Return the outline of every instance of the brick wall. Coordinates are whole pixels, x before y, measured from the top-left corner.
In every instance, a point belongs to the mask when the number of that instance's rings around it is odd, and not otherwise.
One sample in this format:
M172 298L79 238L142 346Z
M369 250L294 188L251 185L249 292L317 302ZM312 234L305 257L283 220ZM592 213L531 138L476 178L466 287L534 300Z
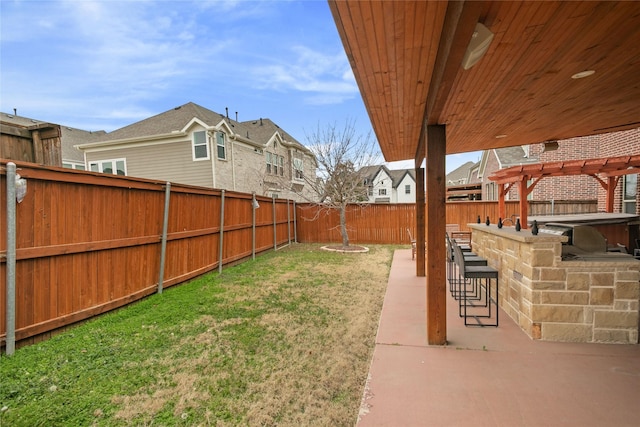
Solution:
M530 144L529 149L529 155L533 158L539 158L540 162L549 162L565 160L573 160L610 157L640 154L640 127L629 131L609 133L605 134L574 138L559 141L558 150L543 152L544 144ZM552 177L541 179L534 188L529 199L542 201L559 200L598 200L598 211L606 211L606 192L594 178L583 175L578 176ZM492 171L497 170L498 164L491 149L483 179L483 197L487 195L486 191L488 178ZM624 177L622 177L616 189L614 201L614 212L622 212L622 194ZM515 200L520 198L514 185L506 199ZM640 215L640 185L636 192L636 213Z

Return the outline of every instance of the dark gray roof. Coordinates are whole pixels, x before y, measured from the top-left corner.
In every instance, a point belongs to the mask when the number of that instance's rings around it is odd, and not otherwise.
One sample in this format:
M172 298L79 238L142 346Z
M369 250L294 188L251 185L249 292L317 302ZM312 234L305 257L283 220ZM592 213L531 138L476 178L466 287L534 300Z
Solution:
M105 142L115 140L138 138L169 134L173 132L182 130L192 119L197 118L207 125L212 126L218 124L221 120L226 119L234 131L240 128L239 123L227 118L223 115L207 109L191 102L172 109L107 133L101 140ZM235 132L241 135L243 132Z
M363 167L358 171L362 174L363 178L370 182L383 170L391 177L392 181L392 187L396 188L408 173L415 182L415 169L408 169L390 170L384 165L372 165Z
M297 146L301 149L308 152L307 148L271 120L267 118L239 122L194 103L190 102L183 105L113 131L101 138L100 142L150 137L169 134L175 131L180 131L191 121L196 118L208 126L215 126L223 120L227 123L234 133L259 145L265 145L277 131L287 143Z
M536 158L525 157L525 152L522 146L516 146L514 147L510 147L495 149L495 153L502 167L503 168L523 164L532 163L536 163L540 160Z
M398 186L405 177L407 175L408 175L413 179L414 183L416 179L415 173L415 169L401 169L399 170L389 170L390 173L393 181L393 188L397 188Z
M469 176L469 172L477 163L469 161L462 165L452 171L446 175L446 181L447 185L455 185L466 184Z

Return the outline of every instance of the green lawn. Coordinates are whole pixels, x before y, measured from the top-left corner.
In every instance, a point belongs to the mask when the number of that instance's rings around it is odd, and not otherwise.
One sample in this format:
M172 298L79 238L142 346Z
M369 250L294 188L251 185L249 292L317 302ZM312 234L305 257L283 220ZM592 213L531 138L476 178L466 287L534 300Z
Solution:
M353 425L356 420L370 359L393 251L391 246L375 246L365 254L345 254L320 251L318 245L298 244L224 270L222 274L212 273L71 329L44 342L18 349L13 356L0 358L0 426L7 426L234 425Z

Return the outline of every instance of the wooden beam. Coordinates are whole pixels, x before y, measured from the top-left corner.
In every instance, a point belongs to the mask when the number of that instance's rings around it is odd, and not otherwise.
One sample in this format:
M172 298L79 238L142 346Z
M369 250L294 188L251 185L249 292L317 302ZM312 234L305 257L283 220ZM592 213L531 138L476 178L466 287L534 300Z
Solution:
M416 243L416 275L419 277L425 277L425 213L426 209L425 202L425 185L424 181L425 177L425 168L418 168L416 171Z
M428 195L426 203L426 290L427 340L429 345L446 345L446 252L445 243L446 221L446 190L445 181L446 125L428 125L427 129L426 152L426 191Z
M520 221L522 229L528 228L527 225L528 208L527 201L528 192L527 191L527 177L523 176L519 183L519 211Z
M618 181L618 177L608 176L608 182L606 196L606 212L610 213L614 212L614 194Z
M498 211L499 217L503 219L504 220L506 216L506 211L505 196L506 192L505 190L505 186L503 183L499 183L501 184L498 184Z

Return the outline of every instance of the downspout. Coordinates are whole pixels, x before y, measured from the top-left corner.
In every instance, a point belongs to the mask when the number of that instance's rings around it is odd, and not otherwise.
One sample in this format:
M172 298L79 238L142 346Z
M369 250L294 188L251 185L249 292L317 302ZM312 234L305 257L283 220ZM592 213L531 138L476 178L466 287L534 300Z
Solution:
M230 143L231 147L231 158L232 174L233 190L236 191L236 184L235 163L235 159L234 146L233 139L229 138Z
M207 132L207 134L209 138L211 158L212 174L212 188L216 188L216 175L215 160L216 156L214 156L213 148L214 146L212 139L212 134L211 132ZM215 135L215 132L213 132L213 135Z

